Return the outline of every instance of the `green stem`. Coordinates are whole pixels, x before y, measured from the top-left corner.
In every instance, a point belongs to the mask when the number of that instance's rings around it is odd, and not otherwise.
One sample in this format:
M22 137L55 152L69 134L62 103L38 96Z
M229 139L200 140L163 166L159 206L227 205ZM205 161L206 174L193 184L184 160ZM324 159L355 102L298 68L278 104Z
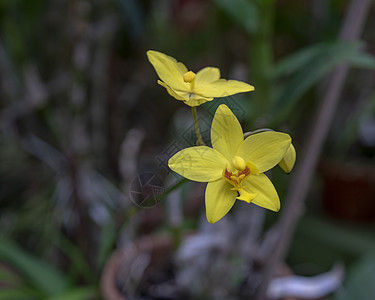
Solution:
M172 224L172 221L171 224L171 232L173 244L173 250L177 250L181 243L182 232L181 223L182 222L178 222L178 224ZM165 191L160 199L161 200L165 199L170 193L189 181L189 180L183 178L170 187ZM175 199L180 201L182 200L180 199Z
M206 144L204 142L203 140L200 132L198 120L197 115L197 110L195 106L192 107L192 112L194 120L194 124L197 138L197 144L198 146L202 146Z
M181 243L182 236L181 232L181 228L179 227L176 227L172 228L172 241L173 245L172 246L175 251L177 251Z
M189 182L189 180L185 178L182 179L164 191L164 192L158 200L158 203L166 198L171 192L188 182Z

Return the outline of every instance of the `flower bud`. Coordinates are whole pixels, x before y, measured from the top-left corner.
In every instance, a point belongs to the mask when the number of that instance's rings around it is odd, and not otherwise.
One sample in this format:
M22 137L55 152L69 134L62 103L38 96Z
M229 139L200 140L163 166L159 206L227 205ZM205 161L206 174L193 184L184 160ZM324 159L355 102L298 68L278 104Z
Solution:
M279 166L285 171L283 172L289 173L291 172L294 166L296 159L296 152L294 147L293 144L291 144L284 156L282 160L280 161Z

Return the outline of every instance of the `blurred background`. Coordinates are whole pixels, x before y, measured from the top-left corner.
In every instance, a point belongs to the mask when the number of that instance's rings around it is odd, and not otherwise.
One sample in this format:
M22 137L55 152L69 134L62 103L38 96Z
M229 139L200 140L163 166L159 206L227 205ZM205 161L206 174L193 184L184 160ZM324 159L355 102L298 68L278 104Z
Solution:
M49 299L53 300L114 299L261 299L272 274L314 276L324 273L329 277L312 299L375 299L375 71L375 6L368 0L155 0L151 1L123 0L0 0L0 299ZM223 78L242 80L255 86L255 91L209 102L197 108L204 141L209 142L209 127L218 104L226 103L240 120L245 131L267 128L290 133L297 151L297 164L289 176L277 168L270 174L281 199L282 207L278 214L259 209L254 205L237 203L229 215L215 225L209 225L204 216L204 185L183 180L167 168L167 160L178 150L195 144L194 126L189 107L171 97L157 83L157 76L146 56L146 50L157 50L172 56L195 72L206 66L219 67ZM139 239L158 234L172 241L175 249L179 244L178 259L167 258L159 275L145 275L153 255L124 262L128 245L150 251ZM270 298L308 297L291 291ZM189 241L183 238L187 233L196 235Z

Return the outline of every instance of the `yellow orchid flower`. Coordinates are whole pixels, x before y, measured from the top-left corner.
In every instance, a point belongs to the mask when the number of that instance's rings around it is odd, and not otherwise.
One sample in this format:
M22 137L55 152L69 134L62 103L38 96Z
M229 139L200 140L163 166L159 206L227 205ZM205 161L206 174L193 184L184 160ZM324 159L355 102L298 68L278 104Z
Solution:
M253 91L254 87L246 83L240 81L220 79L220 69L213 67L208 67L204 68L195 74L194 72L188 70L185 65L172 57L157 51L149 50L147 54L149 60L159 77L158 84L166 88L169 94L178 100L184 101L184 103L192 107L200 105L217 97L224 97L243 92Z
M292 143L289 148L285 154L279 165L283 170L284 172L289 173L291 172L294 166L296 159L296 152L294 147Z
M215 223L227 214L234 204L236 199L251 203L275 211L280 210L280 203L278 195L273 185L264 172L272 168L280 162L291 144L291 139L289 135L272 131L263 132L251 135L244 140L241 126L237 119L230 109L224 105L220 105L215 114L211 129L211 138L212 148L207 146L197 146L183 149L170 158L168 165L174 171L190 180L201 182L208 182L205 194L206 216L209 223Z

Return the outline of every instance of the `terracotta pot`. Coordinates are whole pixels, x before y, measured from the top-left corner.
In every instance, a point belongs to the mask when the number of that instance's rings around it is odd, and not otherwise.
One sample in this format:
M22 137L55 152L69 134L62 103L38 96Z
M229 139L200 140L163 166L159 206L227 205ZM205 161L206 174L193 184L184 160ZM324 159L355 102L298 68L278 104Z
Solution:
M148 255L150 259L148 263L149 266L156 266L165 263L165 261L169 260L172 254L172 244L170 239L166 237L154 236L152 237L145 237L141 239L134 244L128 245L123 248L117 250L110 256L105 265L100 282L101 290L103 298L107 300L125 300L129 299L121 291L118 285L119 277L124 277L129 270L127 270L126 265L133 262L138 257L143 254ZM145 271L149 268L148 266Z
M324 184L323 193L323 205L325 209L331 216L342 219L354 221L375 221L375 166L370 164L358 164L347 162L338 162L326 161L320 164L319 170L323 177Z
M157 236L149 236L141 239L134 244L130 244L122 248L117 250L110 256L105 265L103 273L100 282L102 295L105 300L129 300L134 298L125 295L121 290L119 283L119 279L122 280L127 278L132 268L127 267L128 263L132 264L135 260L145 254L149 256L148 266L144 273L146 275L148 267L154 271L160 267L165 265L171 258L173 254L172 242L170 238ZM280 264L276 271L276 276L279 277L291 275L292 273L289 267L284 264ZM286 297L282 300L299 300L299 298ZM184 299L186 298L177 297L174 299Z

